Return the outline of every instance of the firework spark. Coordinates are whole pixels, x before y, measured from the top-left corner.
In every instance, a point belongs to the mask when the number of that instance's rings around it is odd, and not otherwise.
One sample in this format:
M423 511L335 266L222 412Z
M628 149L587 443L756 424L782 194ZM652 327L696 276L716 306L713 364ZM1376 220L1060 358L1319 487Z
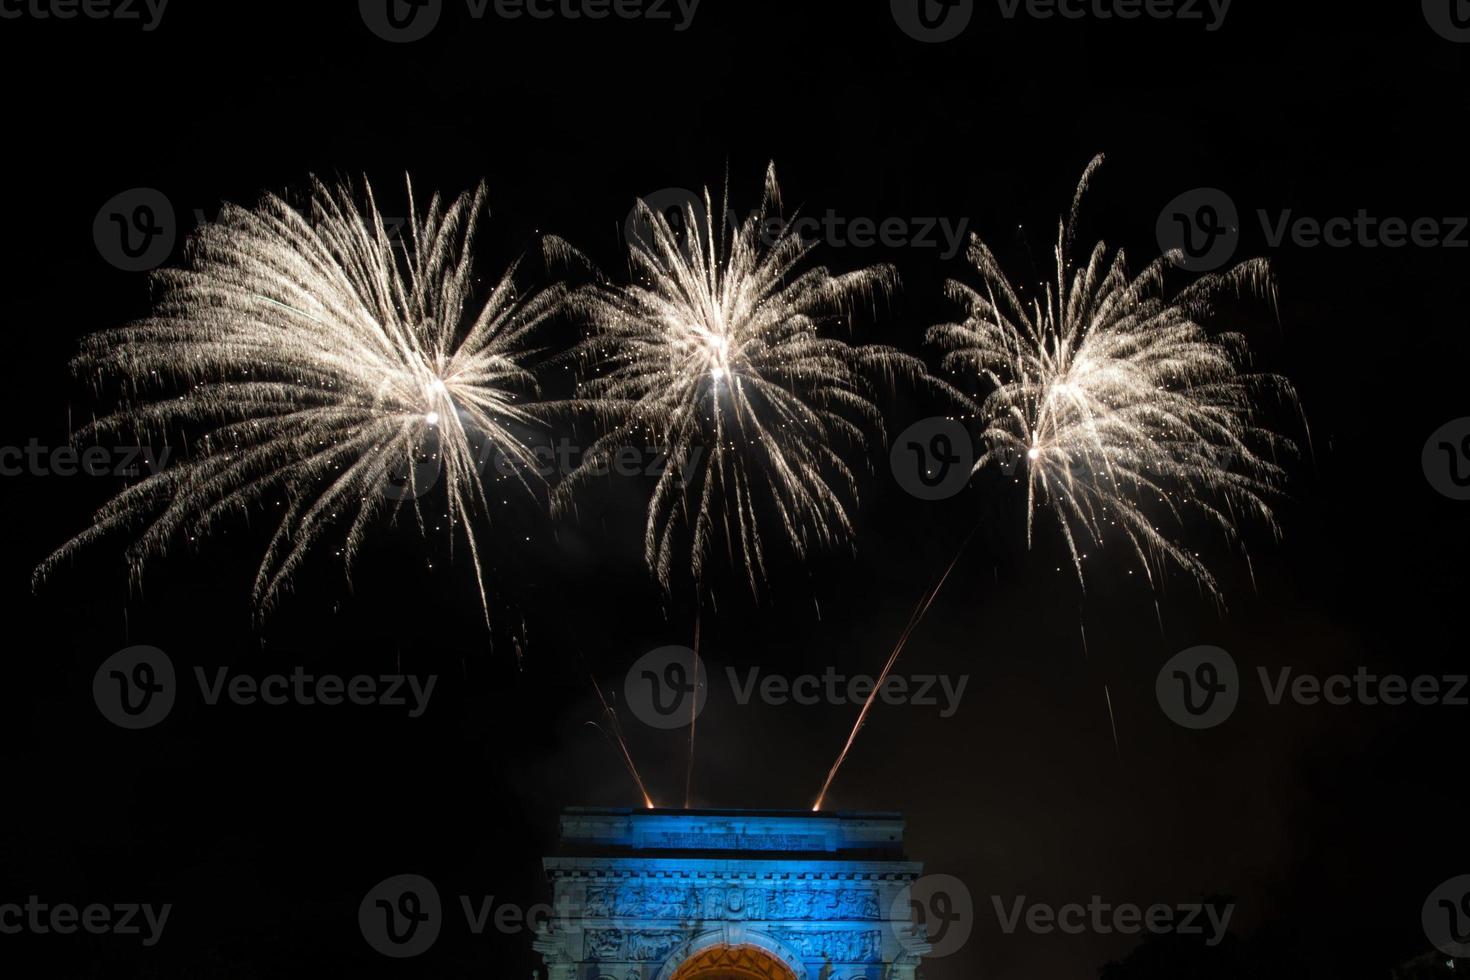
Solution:
M766 540L757 515L770 512L785 541L798 557L846 539L851 531L847 503L856 497L856 480L838 445L861 451L886 437L874 400L877 378L922 374L921 362L885 346L853 346L820 333L843 320L855 304L886 295L896 281L892 268L880 266L835 276L822 267L796 271L814 246L784 225L777 234L769 226L781 218L774 166L770 167L760 210L742 222L731 221L727 201L717 222L706 190L704 219L689 205L683 216L688 238L681 237L667 215L637 204L649 238L629 245L634 284L583 291L575 303L591 324L590 336L572 354L595 371L579 390L579 404L590 408L607 426L558 495L561 504L622 445L659 445L669 456L646 515L645 550L649 567L667 590L676 567L689 569L696 584L702 580L706 558L721 536L755 592L765 575ZM677 537L685 523L692 522L692 548L686 565Z
M963 543L960 550L931 589L923 596L915 608L904 630L892 649L883 669L874 683L872 692L863 704L858 717L828 774L811 809L814 813L821 810L831 787L852 749L876 700L877 692L882 689L912 635L926 615L957 564L964 549Z
M1173 560L1213 593L1215 578L1195 555L1160 531L1150 515L1158 504L1177 524L1190 509L1203 515L1237 544L1235 511L1255 513L1274 531L1277 526L1267 499L1280 485L1282 469L1257 453L1291 454L1295 446L1256 422L1264 395L1295 404L1293 387L1279 376L1243 373L1247 347L1238 335L1210 337L1197 321L1222 292L1272 293L1266 262L1254 259L1224 273L1202 277L1169 301L1161 295L1163 275L1176 256L1164 255L1130 279L1121 250L1109 260L1106 243L1097 243L1084 266L1074 265L1070 253L1078 211L1090 178L1103 159L1097 156L1085 170L1055 245L1056 281L1040 287L1041 298L1024 303L982 241L974 237L968 255L985 282L981 290L951 280L947 292L968 311L964 322L933 327L928 337L943 348L946 369L976 374L994 390L979 405L953 390L952 394L985 421L984 450L974 470L990 464L1026 466L1028 543L1032 537L1037 506L1051 503L1081 580L1084 557L1077 542L1082 536L1100 547L1109 528L1123 532L1149 576L1158 558ZM883 669L886 678L966 547L962 542L946 573L920 603ZM812 808L820 810L875 701L868 697ZM1109 689L1104 687L1115 749L1119 738Z
M622 728L618 715L603 693L595 677L589 670L588 674L598 698L606 723L606 728L592 721L585 723L604 735L615 749L633 781L642 799L646 809L655 809L655 805L638 770Z
M185 268L157 273L158 303L148 319L88 338L74 366L81 372L121 382L122 407L83 431L196 435L189 459L126 489L97 512L92 526L61 547L36 570L38 579L83 546L113 531L140 529L128 553L133 573L182 538L199 539L230 513L266 512L276 526L253 585L255 602L267 609L315 545L337 528L347 571L377 515L398 512L407 499L423 529L419 498L442 481L450 529L463 528L488 623L488 603L469 513L487 505L480 471L488 449L528 470L535 461L511 427L530 421L534 383L523 364L526 336L554 311L566 292L560 285L521 296L514 285L514 263L476 310L471 252L485 187L445 204L436 194L420 214L408 184L409 220L396 242L364 181L360 209L352 187L313 183L308 213L268 194L254 211L230 205L192 240Z
M943 348L946 369L975 374L995 389L974 409L984 421L983 450L975 470L995 462L1026 468L1028 543L1033 535L1036 509L1050 504L1081 579L1086 541L1101 546L1108 531L1122 532L1152 580L1154 566L1175 562L1213 594L1218 586L1203 562L1159 525L1166 520L1177 527L1189 512L1201 516L1238 545L1238 516L1252 515L1278 530L1268 499L1278 491L1283 474L1275 459L1295 452L1293 444L1260 424L1261 402L1274 398L1295 405L1294 389L1280 376L1246 373L1247 347L1239 334L1209 335L1199 321L1223 294L1275 297L1266 261L1257 259L1196 280L1172 298L1163 296L1163 278L1179 256L1161 255L1134 278L1128 274L1123 253L1098 242L1084 262L1076 263L1071 253L1078 210L1090 178L1103 159L1098 156L1086 169L1055 245L1055 281L1042 284L1033 298L1023 300L982 240L974 237L968 255L984 283L979 289L951 280L947 293L967 309L965 321L933 327L929 339Z

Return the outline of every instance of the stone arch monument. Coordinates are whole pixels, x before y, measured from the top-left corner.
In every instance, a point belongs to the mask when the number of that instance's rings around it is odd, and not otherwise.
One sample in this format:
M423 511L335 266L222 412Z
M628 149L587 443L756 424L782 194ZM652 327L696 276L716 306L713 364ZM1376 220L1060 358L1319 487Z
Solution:
M912 926L907 889L923 870L903 854L903 821L898 814L743 811L681 811L573 808L562 815L560 853L543 861L553 889L553 915L541 928L535 945L547 964L549 980L913 980L922 955L930 950L922 929Z

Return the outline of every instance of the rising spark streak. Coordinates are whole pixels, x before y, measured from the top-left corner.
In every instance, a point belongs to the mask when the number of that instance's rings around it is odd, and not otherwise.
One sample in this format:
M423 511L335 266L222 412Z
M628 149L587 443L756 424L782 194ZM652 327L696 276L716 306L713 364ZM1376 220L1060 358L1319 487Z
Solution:
M1105 684L1104 687L1110 719L1110 724L1115 745L1115 751L1120 751L1120 745L1118 739L1115 716L1110 693L1109 687Z
M698 686L700 674L700 641L702 616L700 611L696 611L692 655L692 681L696 686L690 701L690 729L686 775L686 786L684 804L686 810L691 808L696 739L696 730L699 700Z
M593 722L586 723L602 733L617 751L643 799L646 809L655 809L655 805L647 791L644 783L634 761L616 713L608 702L596 680L589 670L588 675L608 723L606 729Z
M491 449L529 473L535 458L511 428L533 418L524 396L536 390L524 363L526 337L556 309L565 292L561 285L523 296L515 288L513 263L477 309L471 251L486 188L444 204L436 194L420 214L407 187L409 217L401 241L395 240L365 181L359 207L353 188L313 182L308 213L268 193L254 211L229 204L191 240L186 267L155 274L158 302L150 318L88 338L74 364L78 371L121 382L122 407L78 433L90 435L118 431L197 434L191 457L126 489L97 512L93 524L40 564L38 582L63 559L112 531L142 528L127 553L133 575L181 539L199 540L227 516L265 511L276 527L254 581L253 599L266 610L324 534L341 531L340 556L348 573L375 516L398 513L406 498L424 529L418 498L442 478L449 527L463 529L488 625L488 604L470 512L488 508L477 462Z
M858 718L836 760L831 768L812 808L813 812L820 811L837 774L846 760L883 685L891 672L910 637L929 610L957 563L974 532L972 531L935 585L928 591L915 608L903 632L900 636L874 686L860 711Z

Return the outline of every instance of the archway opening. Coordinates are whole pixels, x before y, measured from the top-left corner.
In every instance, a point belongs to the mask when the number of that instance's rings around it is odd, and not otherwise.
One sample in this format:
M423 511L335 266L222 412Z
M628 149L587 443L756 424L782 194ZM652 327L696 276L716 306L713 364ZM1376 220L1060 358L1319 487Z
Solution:
M674 975L673 980L796 980L794 973L784 964L764 950L751 946L717 946L703 951L685 962Z

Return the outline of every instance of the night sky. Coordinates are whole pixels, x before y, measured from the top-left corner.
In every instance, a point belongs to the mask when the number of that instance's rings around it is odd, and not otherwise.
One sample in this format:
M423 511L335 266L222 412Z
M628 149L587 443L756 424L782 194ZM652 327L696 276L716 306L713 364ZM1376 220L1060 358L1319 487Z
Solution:
M92 236L99 208L129 188L157 188L174 207L179 240L226 201L250 206L265 190L300 198L311 175L371 179L384 214L402 213L405 171L420 195L490 187L477 261L488 279L548 232L566 238L615 279L627 276L621 229L636 196L667 187L724 187L741 213L757 206L766 163L776 162L785 203L810 215L967 221L1022 282L1047 269L1057 221L1090 157L1105 152L1079 232L1125 248L1136 269L1157 254L1160 209L1191 188L1222 188L1240 209L1238 256L1272 260L1280 307L1234 303L1209 325L1246 333L1258 367L1292 379L1306 419L1281 410L1272 424L1311 449L1289 464L1280 540L1247 523L1252 567L1202 525L1184 531L1221 579L1225 610L1175 570L1150 588L1121 540L1092 555L1084 595L1047 514L1029 551L1020 488L990 472L938 503L906 493L880 448L862 462L854 544L799 563L777 550L758 599L727 564L715 569L700 632L711 688L698 728L696 806L808 809L858 712L854 705L739 704L727 675L876 674L919 600L979 525L897 671L969 680L957 708L878 704L827 800L828 809L903 811L910 857L966 883L975 933L962 951L924 966L928 978L1083 978L1118 960L1111 977L1375 977L1432 950L1419 918L1426 896L1466 867L1465 705L1270 704L1256 673L1463 675L1470 505L1437 492L1420 460L1432 432L1465 415L1470 231L1441 246L1306 245L1267 234L1281 217L1433 218L1449 234L1470 210L1464 179L1465 45L1438 35L1417 3L1377 9L1235 0L1223 22L1007 17L982 1L962 37L928 45L901 31L886 3L701 2L686 31L674 21L473 18L454 0L427 39L395 45L372 34L355 5L172 1L159 22L37 19L29 6L1 1L0 72L7 93L3 446L66 446L69 430L105 406L67 367L81 337L146 313L148 276L109 264ZM636 806L639 796L606 737L592 679L617 700L631 749L658 804L682 803L686 733L647 727L622 706L625 672L648 650L692 641L694 604L686 582L665 599L642 563L648 480L606 480L556 520L524 494L479 519L495 629L485 630L466 552L405 522L375 532L348 582L328 549L306 565L279 607L261 621L248 592L271 526L233 521L196 548L179 547L131 587L119 538L90 549L33 592L30 571L125 483L119 477L4 475L7 791L0 845L0 902L173 903L163 937L0 934L0 962L42 958L5 976L217 978L309 976L526 977L540 962L526 933L471 935L460 918L423 957L390 961L362 941L356 908L369 887L396 873L427 875L458 914L458 895L529 907L549 894L540 870L564 806ZM1234 903L1229 938L1218 947L1134 936L1004 933L992 904L1033 902ZM813 258L837 271L892 262L902 288L852 324L856 338L925 354L924 330L955 315L940 287L967 267L939 248L823 244ZM259 675L435 675L429 708L208 705L192 682L195 669ZM98 713L92 678L107 656L137 643L164 649L186 682L168 719L141 732L120 729ZM1187 730L1161 711L1154 682L1169 657L1200 644L1228 650L1244 681L1238 709L1218 728ZM891 435L945 407L902 382L882 404ZM560 321L546 335L553 351L578 335ZM532 439L586 436L553 426Z

